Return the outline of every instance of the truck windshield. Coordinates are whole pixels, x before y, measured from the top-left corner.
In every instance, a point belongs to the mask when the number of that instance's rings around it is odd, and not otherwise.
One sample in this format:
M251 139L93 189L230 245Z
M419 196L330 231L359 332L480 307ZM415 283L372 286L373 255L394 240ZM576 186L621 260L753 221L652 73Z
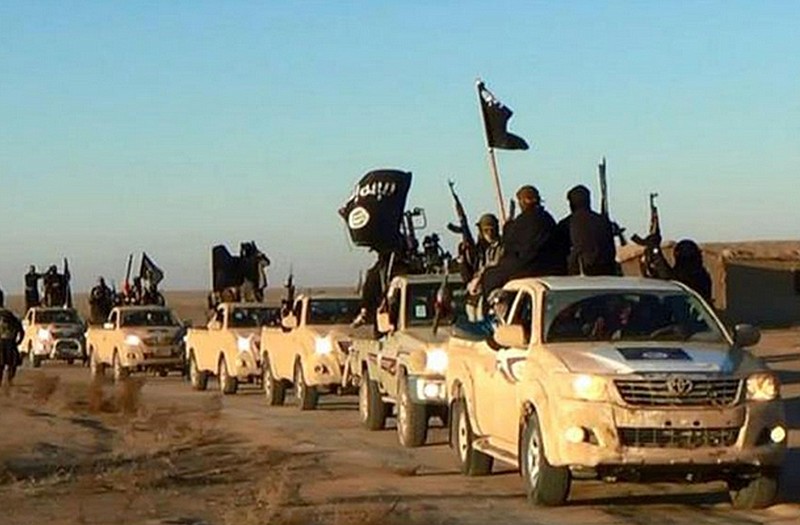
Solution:
M36 323L45 324L50 324L54 323L59 324L79 324L81 321L76 311L64 309L66 310L41 310L35 313L35 319Z
M232 310L229 321L229 328L255 328L263 326L272 326L278 323L280 311L278 307L237 307Z
M463 284L459 282L448 282L446 293L440 294L442 283L430 282L432 283L409 283L406 290L407 298L407 326L432 326L436 315L437 308L440 310L438 324L444 326L453 324L456 318L462 315L464 311L465 290Z
M153 309L155 310L139 310L122 312L121 326L128 327L173 326L178 326L178 323L172 314L170 310Z
M314 325L350 324L358 315L360 310L360 300L356 298L348 298L346 299L311 299L308 304L307 324Z
M549 343L595 341L692 341L716 343L726 342L721 328L706 307L692 295L683 292L639 290L634 291L594 290L547 291L544 303L544 341Z

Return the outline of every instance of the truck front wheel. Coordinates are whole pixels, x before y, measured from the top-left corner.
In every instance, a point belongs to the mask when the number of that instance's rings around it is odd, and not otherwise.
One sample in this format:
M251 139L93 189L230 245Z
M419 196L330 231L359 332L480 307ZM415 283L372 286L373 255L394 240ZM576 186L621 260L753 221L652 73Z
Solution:
M189 372L190 382L193 389L199 391L203 391L207 389L208 381L208 375L207 371L200 371L198 367L196 359L193 353L191 353L189 361Z
M388 408L382 399L377 382L370 379L368 371L364 368L359 385L359 412L361 423L369 430L381 430L385 428Z
M728 481L729 494L734 508L746 510L753 509L763 509L773 504L777 498L778 488L779 470L772 472L764 472L756 478L748 479L735 479Z
M89 359L90 373L92 378L94 379L102 377L105 375L105 364L101 363L98 358L96 353L93 348L90 348L89 355Z
M127 378L129 374L128 369L122 365L118 352L115 348L112 358L112 362L113 378L115 382L120 382Z
M519 462L521 466L523 480L529 502L538 506L559 506L564 504L569 492L571 479L568 467L555 467L550 465L546 457L540 424L537 413L533 412L526 423L523 431Z
M298 360L295 365L294 383L295 391L299 406L301 410L313 410L317 408L319 394L316 387L307 385L305 381L301 362Z
M227 395L235 394L238 389L238 379L235 377L230 375L227 366L224 356L221 356L218 365L218 376L219 386L222 394Z
M399 393L397 403L397 428L399 440L401 445L408 448L421 446L426 442L428 427L427 407L423 404L414 403L409 392L408 381L404 375L401 375L399 381Z
M475 449L474 444L476 437L472 430L467 409L467 405L465 399L458 399L453 402L451 426L452 445L457 454L462 474L469 476L478 476L491 474L493 463L492 457Z
M262 381L265 393L266 401L269 406L280 406L284 404L285 398L285 386L282 380L275 378L272 372L268 356L264 355L262 362Z

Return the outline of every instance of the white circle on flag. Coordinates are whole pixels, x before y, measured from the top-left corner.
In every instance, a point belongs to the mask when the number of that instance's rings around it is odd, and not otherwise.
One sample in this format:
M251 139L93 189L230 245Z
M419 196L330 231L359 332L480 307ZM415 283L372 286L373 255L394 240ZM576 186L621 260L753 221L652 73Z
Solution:
M362 228L367 225L370 219L369 212L365 208L361 207L357 207L350 211L348 218L348 225L350 229L357 230Z

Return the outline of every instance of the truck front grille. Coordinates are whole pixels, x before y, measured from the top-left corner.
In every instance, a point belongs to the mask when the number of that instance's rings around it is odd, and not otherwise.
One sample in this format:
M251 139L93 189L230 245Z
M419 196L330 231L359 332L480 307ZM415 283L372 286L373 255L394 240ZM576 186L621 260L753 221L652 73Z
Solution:
M715 379L680 377L679 382L672 378L621 380L614 381L616 387L623 400L628 404L636 406L728 406L736 403L739 397L742 381L738 379Z
M651 428L621 427L617 429L622 446L642 448L676 448L689 449L705 447L719 448L733 446L737 441L740 427L722 428L691 428L687 429L667 428Z

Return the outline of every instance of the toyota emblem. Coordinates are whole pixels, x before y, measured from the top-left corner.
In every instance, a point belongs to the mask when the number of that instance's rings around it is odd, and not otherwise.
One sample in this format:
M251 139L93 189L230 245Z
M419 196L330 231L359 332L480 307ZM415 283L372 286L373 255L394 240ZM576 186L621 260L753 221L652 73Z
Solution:
M674 376L668 378L666 381L666 385L668 392L672 395L679 397L683 397L689 394L693 389L693 382L686 377Z

